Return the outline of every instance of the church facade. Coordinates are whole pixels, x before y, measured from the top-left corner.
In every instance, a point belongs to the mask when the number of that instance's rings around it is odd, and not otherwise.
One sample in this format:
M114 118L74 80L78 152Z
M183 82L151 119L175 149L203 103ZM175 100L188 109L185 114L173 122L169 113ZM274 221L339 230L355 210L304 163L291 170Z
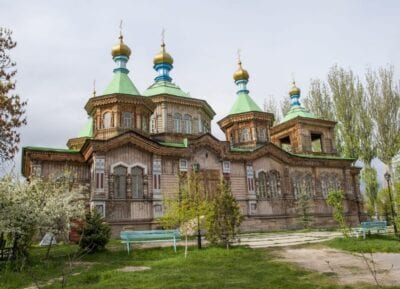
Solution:
M173 59L162 42L160 53L154 57L154 68L157 74L152 85L141 95L128 75L127 65L131 52L121 34L119 41L112 49L112 55L116 65L113 78L102 95L93 94L85 106L89 120L78 136L67 140L67 150L43 147L24 147L22 157L22 174L29 179L34 176L43 177L61 173L67 168L73 172L77 183L85 185L88 189L88 204L90 208L98 210L112 226L115 235L124 228L139 229L150 229L159 227L157 220L165 210L163 200L177 194L181 177L194 170L199 174L204 192L212 196L222 177L228 182L244 216L242 231L273 230L301 227L298 201L301 196L306 196L310 201L313 226L320 227L333 226L332 211L326 202L327 193L334 188L345 191L345 208L348 221L354 224L364 217L361 196L359 190L359 168L352 166L355 160L339 157L335 145L335 122L317 118L300 105L300 89L293 85L289 92L291 103L290 111L279 124L274 124L274 115L264 111L250 97L247 87L249 75L240 62L234 77L237 88L236 100L229 114L217 122L225 134L226 140L218 140L211 133L211 123L216 113L205 100L191 97L172 82L170 72L173 67Z

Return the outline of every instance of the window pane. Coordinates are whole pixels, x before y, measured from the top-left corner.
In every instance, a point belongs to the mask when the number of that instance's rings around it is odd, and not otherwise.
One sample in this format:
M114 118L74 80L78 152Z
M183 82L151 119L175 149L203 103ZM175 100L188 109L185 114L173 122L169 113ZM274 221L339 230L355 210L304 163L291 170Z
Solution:
M131 172L132 178L132 194L134 198L142 198L143 196L143 169L139 167L134 167Z
M114 193L116 198L126 198L126 188L127 172L127 168L122 166L119 166L114 168Z
M110 112L106 112L103 116L103 127L106 128L110 128L111 126L111 114Z

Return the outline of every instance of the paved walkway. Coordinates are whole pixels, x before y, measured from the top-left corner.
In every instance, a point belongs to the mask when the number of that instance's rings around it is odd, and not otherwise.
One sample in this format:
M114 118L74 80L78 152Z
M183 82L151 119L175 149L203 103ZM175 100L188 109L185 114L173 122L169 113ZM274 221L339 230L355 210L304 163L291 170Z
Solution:
M247 245L252 248L278 247L295 245L299 245L309 243L316 243L321 242L342 236L342 233L338 232L332 232L324 231L318 232L312 232L286 233L260 233L242 234L240 238L240 245Z

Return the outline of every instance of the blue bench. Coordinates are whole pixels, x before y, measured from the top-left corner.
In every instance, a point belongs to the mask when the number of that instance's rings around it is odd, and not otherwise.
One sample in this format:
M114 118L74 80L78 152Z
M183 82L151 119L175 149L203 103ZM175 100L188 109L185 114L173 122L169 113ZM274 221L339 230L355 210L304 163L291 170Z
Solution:
M366 237L366 234L374 232L378 233L378 234L382 232L385 233L387 232L387 222L385 221L368 221L364 222L361 222L361 223L360 227L355 229L354 232L354 233L357 237L358 238L361 234L365 240Z
M180 234L179 230L150 230L146 231L121 231L120 234L121 243L125 243L127 247L128 254L130 253L131 245L135 243L159 242L173 242L174 251L176 252L176 241L180 240Z

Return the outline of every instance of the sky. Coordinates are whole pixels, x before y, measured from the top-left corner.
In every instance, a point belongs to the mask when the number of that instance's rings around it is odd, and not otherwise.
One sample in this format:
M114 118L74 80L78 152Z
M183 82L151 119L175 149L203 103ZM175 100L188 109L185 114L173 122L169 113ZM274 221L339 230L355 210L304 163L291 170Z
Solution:
M92 94L95 78L97 95L102 93L111 79L114 65L110 52L119 35L119 23L123 19L123 31L125 43L131 47L132 54L128 63L131 78L141 93L151 85L156 74L152 67L152 58L160 49L161 30L165 29L166 50L174 57L174 68L171 73L174 82L193 97L204 99L213 107L217 114L213 121L212 132L218 139L225 139L216 122L227 114L236 98L236 88L231 76L237 68L237 50L240 49L243 65L250 75L249 87L251 97L262 107L265 99L273 99L278 103L287 96L293 77L305 96L311 79L318 78L324 79L333 64L352 69L361 76L368 69L391 64L400 70L400 1L341 0L329 1L253 1L221 0L185 1L174 0L130 1L95 1L91 0L41 1L0 0L0 26L11 29L18 44L10 56L17 62L17 93L28 102L27 115L28 125L21 130L22 139L21 146L31 146L66 147L67 140L77 135L86 122L87 115L83 107ZM17 155L16 161L19 166L21 156Z

